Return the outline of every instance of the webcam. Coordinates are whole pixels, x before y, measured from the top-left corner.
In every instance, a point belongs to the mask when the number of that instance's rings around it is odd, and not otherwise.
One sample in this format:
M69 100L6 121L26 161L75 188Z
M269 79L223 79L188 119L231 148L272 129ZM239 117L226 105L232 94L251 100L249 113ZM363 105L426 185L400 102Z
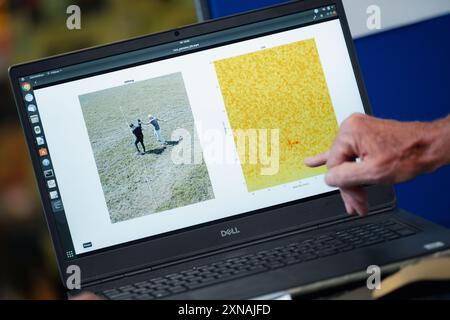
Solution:
M177 31L174 31L174 34L177 38L180 34L180 33L177 29Z

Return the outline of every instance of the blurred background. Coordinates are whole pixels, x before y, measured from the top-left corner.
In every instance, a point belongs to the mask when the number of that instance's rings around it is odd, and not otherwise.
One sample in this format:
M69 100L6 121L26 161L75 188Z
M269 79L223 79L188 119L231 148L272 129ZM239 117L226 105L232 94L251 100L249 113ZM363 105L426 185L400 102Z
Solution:
M0 299L45 299L64 298L64 293L57 273L55 258L42 212L41 205L27 150L10 90L6 69L13 64L92 46L125 39L196 22L195 6L193 0L135 0L131 1L113 0L0 0L0 136L3 140L0 144ZM71 3L81 7L81 30L69 31L66 27L66 9Z
M65 297L56 269L56 263L44 219L37 189L22 132L18 120L7 77L7 67L13 64L154 32L196 22L198 20L215 18L286 1L282 0L132 0L0 0L0 247L0 299L57 299ZM374 112L376 116L401 120L432 120L450 114L448 94L450 80L450 0L344 0L345 6L360 62ZM422 176L410 182L396 186L399 206L450 228L450 167L445 167L432 174ZM82 29L70 31L66 29L66 7L72 4L80 5L82 13ZM380 5L382 12L382 30L367 30L366 21L367 17L366 8L372 4Z

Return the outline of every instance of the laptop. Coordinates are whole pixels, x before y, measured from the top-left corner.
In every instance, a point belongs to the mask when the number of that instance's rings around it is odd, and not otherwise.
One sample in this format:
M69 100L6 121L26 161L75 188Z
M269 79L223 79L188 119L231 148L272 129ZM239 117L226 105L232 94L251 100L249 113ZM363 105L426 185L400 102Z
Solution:
M10 80L33 164L63 284L69 289L90 291L108 299L250 299L293 288L305 287L356 274L363 279L369 266L386 266L449 249L450 231L397 208L393 188L389 186L368 186L370 213L365 219L347 215L338 190L326 185L323 178L326 168L306 169L302 160L329 148L343 120L354 112L371 113L342 3L338 0L312 0L291 3L160 33L52 57L11 67Z

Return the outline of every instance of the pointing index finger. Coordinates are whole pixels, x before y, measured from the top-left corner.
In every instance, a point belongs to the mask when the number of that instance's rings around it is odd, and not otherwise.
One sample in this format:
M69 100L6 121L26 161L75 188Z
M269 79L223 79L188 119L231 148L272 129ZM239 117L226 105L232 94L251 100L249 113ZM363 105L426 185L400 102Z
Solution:
M313 167L312 168L320 166L325 165L328 159L329 155L329 151L326 152L312 157L306 158L303 163L309 167Z

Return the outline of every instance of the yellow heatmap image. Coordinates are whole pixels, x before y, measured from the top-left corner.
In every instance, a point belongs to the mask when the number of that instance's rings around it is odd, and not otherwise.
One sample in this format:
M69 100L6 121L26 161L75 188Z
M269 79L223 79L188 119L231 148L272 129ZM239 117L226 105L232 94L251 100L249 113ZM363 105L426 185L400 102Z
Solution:
M268 155L275 148L269 137L275 128L279 130L279 166L277 171L271 174L262 174L263 170L268 165L260 161L251 164L245 153L238 152L247 187L249 192L268 188L322 174L326 172L326 167L310 169L303 164L304 158L324 152L330 148L338 130L338 125L315 40L310 39L290 44L262 50L256 52L233 57L214 62L215 68L230 124L233 131L236 146L238 146L236 131L251 130L261 132L266 129Z

